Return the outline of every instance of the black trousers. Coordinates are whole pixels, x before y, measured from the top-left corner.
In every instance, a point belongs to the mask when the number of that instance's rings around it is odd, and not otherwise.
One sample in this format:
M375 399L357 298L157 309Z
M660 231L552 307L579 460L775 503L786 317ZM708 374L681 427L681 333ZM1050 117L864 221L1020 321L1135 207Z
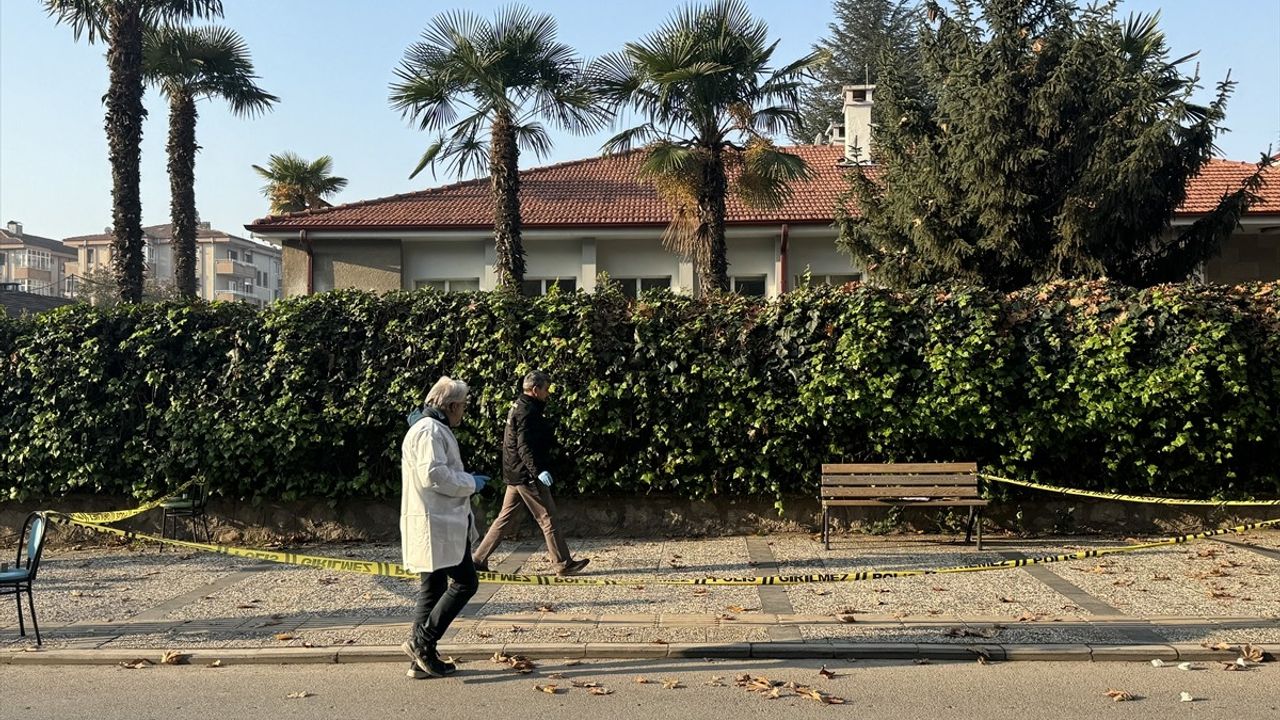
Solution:
M438 569L430 573L420 573L421 582L415 611L413 633L414 641L421 647L434 646L441 638L469 600L478 590L478 576L472 559L469 541L464 550L461 563L451 567Z

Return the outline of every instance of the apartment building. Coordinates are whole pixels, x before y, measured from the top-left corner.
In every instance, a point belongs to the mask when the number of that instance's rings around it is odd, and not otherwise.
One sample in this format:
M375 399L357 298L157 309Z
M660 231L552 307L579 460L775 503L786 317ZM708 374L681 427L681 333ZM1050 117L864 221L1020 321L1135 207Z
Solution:
M211 227L209 223L200 223L197 230L197 250L196 271L198 295L207 300L242 301L261 306L281 297L281 254L278 247L256 240L239 237ZM172 225L165 224L144 227L145 259L148 276L161 283L173 284ZM109 228L104 233L63 239L64 245L76 254L74 267L80 275L87 270L110 266L113 236Z
M73 272L68 271L68 267L74 268L75 254L57 240L26 233L21 222L9 221L0 231L0 284L18 291L46 297L74 297L75 292Z

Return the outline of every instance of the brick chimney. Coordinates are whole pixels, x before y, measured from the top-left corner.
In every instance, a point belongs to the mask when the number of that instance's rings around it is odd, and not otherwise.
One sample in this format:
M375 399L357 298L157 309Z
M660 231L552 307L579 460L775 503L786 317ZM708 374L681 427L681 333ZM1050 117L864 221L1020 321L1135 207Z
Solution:
M8 232L20 238L23 234L23 226L21 222L10 220L7 224L7 228Z
M848 162L859 164L871 164L872 119L871 114L875 85L844 85L843 90L844 136L845 157Z

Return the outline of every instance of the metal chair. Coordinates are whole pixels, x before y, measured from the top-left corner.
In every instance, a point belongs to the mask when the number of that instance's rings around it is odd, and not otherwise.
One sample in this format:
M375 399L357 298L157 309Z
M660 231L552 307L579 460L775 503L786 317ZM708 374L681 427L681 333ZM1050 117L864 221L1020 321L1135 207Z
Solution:
M17 560L14 568L0 571L0 595L14 595L17 603L20 636L26 636L21 596L22 592L26 593L38 646L42 644L32 593L32 588L36 578L45 540L48 520L42 512L33 512L27 518L24 524L17 552Z
M196 541L196 524L198 520L203 530L205 543L209 542L211 537L207 523L206 508L208 497L208 484L203 482L198 482L191 485L189 489L176 497L161 503L163 513L161 537L169 537L169 525L172 520L174 538L176 538L179 518L188 518L191 540Z

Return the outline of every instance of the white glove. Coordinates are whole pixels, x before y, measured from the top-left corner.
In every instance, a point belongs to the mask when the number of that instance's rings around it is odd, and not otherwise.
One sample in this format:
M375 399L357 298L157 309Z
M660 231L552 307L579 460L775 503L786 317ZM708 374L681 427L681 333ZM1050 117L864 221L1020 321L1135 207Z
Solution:
M552 486L552 477L548 471L542 471L538 476L538 480L548 487Z

